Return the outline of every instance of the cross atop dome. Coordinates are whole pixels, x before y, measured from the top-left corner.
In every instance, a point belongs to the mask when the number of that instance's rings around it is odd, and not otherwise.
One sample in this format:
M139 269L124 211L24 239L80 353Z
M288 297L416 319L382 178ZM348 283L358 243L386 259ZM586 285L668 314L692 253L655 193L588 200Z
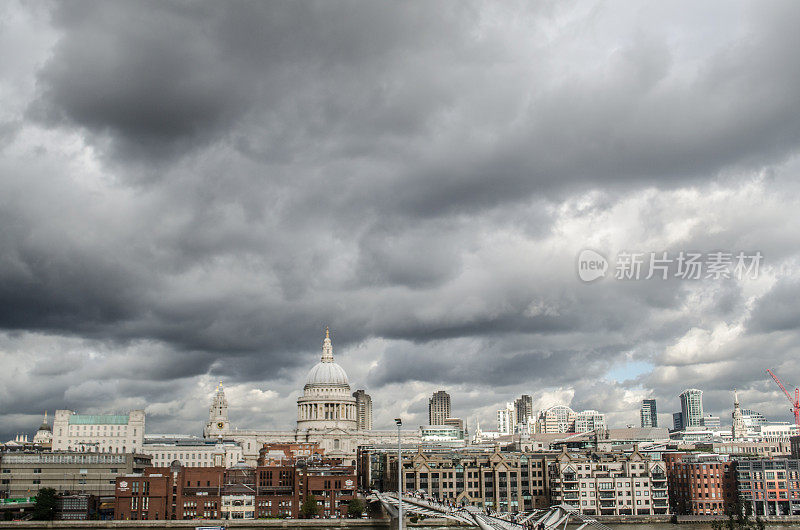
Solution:
M323 344L323 350L321 358L321 362L328 363L333 363L334 361L333 353L332 349L332 345L328 326L326 326L325 337Z

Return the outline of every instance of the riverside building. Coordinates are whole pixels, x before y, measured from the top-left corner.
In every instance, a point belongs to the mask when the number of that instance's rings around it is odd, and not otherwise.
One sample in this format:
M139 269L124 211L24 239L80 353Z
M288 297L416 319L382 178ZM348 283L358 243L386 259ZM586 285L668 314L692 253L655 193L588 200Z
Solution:
M636 450L629 454L619 453L571 453L563 450L549 466L550 499L553 504L567 504L587 515L651 515L668 513L668 488L665 462L641 454Z
M434 446L403 447L403 488L407 491L423 490L433 497L460 505L470 505L502 512L517 512L548 507L549 501L547 482L548 461L555 457L555 453L534 453L502 452L496 447L491 450L468 448L451 450ZM363 447L359 449L359 478L362 488L384 491L397 491L397 445L377 447Z
M101 497L114 495L114 485L116 477L121 474L141 472L152 463L149 455L123 453L90 453L71 451L25 451L3 453L0 457L0 492L8 498L33 496L42 488L54 488L58 493L89 494Z
M663 456L668 470L670 503L673 513L684 515L724 515L733 507L737 497L736 476L734 470L735 462L726 455L695 453L668 453Z

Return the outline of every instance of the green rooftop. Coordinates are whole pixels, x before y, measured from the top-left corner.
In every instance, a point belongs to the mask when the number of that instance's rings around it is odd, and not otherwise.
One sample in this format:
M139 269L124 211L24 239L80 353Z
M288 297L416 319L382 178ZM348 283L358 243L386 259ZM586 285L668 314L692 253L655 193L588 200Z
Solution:
M126 414L101 414L97 415L85 414L72 414L69 418L69 424L72 425L98 425L96 424L125 425L128 423L129 416Z

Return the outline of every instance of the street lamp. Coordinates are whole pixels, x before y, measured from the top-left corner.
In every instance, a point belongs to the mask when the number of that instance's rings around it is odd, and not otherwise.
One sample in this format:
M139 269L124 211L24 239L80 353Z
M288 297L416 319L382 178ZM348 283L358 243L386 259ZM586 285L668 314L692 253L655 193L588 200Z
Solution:
M398 468L397 466L398 474L398 530L402 530L403 520L402 488L402 461L401 438L401 430L402 422L401 418L395 418L398 431Z

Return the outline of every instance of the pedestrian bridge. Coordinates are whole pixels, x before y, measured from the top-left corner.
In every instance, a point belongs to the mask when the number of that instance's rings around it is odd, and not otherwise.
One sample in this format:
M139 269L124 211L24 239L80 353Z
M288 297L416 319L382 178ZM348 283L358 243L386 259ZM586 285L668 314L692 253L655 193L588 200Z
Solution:
M553 506L547 509L512 515L505 513L491 513L474 506L457 507L418 497L403 495L403 515L412 514L449 519L460 523L478 527L484 530L521 530L525 529L564 530L571 524L577 530L585 530L589 528L596 530L611 530L607 526L588 516L581 514L574 507L564 504ZM374 491L373 495L394 518L398 515L397 493L380 492Z

